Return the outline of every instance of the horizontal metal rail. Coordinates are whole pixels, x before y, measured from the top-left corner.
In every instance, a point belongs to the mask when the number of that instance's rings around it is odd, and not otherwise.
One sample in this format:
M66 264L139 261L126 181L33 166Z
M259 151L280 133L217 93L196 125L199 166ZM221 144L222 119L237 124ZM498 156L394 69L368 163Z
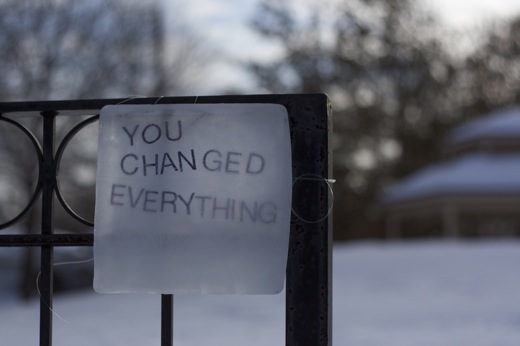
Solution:
M78 234L6 234L8 235L0 234L0 247L20 247L37 246L35 247L44 246L57 246L61 247L72 246L93 246L94 237L93 234L80 233Z

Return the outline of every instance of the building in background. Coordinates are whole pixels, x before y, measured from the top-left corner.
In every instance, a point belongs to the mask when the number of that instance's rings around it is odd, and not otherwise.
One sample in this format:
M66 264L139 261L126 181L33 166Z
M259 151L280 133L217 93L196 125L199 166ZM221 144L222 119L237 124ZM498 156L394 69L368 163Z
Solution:
M404 179L383 193L379 201L379 206L385 221L386 237L410 237L433 236L458 237L487 236L520 236L520 108L510 108L492 113L453 129L449 134L445 143L446 158L443 162L427 167Z

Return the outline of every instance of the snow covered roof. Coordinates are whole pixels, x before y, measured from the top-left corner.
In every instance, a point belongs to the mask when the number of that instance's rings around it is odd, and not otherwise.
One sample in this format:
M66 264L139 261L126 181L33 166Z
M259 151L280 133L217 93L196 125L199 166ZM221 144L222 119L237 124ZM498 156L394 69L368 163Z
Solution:
M481 154L471 154L436 165L430 166L402 180L380 198L381 204L390 204L419 199L426 197L448 193L520 193L520 153L499 155Z
M512 107L490 113L485 116L457 127L452 130L448 135L447 140L447 145L455 145L465 142L489 138L520 138L520 107Z

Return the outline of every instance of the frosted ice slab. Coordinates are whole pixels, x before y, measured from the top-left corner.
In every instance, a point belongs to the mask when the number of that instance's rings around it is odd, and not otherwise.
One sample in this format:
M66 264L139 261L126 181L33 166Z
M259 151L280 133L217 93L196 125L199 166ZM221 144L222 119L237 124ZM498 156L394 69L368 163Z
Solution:
M287 110L283 106L274 104L178 104L174 105L115 105L103 107L100 114L99 150L97 172L94 250L95 263L94 288L97 292L195 293L252 294L274 294L283 290L289 240L292 180L291 167L291 151Z

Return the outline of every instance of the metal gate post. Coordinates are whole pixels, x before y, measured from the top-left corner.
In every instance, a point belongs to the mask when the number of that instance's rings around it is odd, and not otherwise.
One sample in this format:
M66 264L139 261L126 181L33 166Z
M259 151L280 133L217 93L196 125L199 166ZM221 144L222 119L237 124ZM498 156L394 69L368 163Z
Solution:
M56 179L56 174L54 157L55 137L55 120L56 112L42 112L43 120L43 158L41 170L42 198L42 214L41 235L52 235L54 226L53 207L53 195ZM41 246L41 273L39 282L40 302L40 346L52 346L52 330L53 280L53 244Z
M162 294L161 297L161 346L173 346L173 302L174 296L171 294Z
M332 346L332 217L331 210L333 201L329 181L332 170L332 150L330 145L332 133L332 114L327 95L302 95L298 102L292 104L290 110L293 175L293 208L297 208L297 213L292 214L290 243L286 279L286 346Z

